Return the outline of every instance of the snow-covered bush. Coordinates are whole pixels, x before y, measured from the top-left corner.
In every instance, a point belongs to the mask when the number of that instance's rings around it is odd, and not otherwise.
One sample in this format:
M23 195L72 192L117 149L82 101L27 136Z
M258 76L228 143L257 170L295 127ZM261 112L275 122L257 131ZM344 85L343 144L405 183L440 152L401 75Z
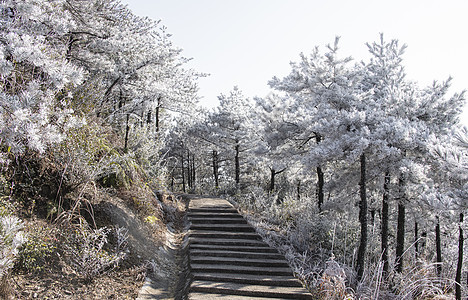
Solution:
M453 281L447 278L441 277L437 275L436 264L431 263L419 262L401 274L394 274L393 280L394 284L394 288L398 295L402 299L445 299L444 297L453 287Z
M328 260L326 264L326 268L323 272L319 282L318 292L322 299L334 299L338 300L345 299L354 299L350 294L349 296L346 285L346 273L344 269L333 259Z
M106 249L108 246L108 238L111 233L110 229L106 227L95 229L90 228L82 218L82 222L64 231L62 235L63 239L63 250L65 254L69 259L76 272L87 282L94 280L98 276L110 271L118 266L126 256L125 247L127 236L127 231L119 228L115 229L116 241L113 249Z
M17 261L15 265L15 269L21 270L27 273L38 272L44 271L50 266L57 262L54 258L57 251L57 240L55 236L55 231L50 228L51 227L35 224L25 229L27 240L20 248Z
M14 262L19 250L20 246L24 243L25 239L22 231L23 225L21 220L15 216L9 215L1 215L0 220L0 278L5 276L8 272L14 265Z

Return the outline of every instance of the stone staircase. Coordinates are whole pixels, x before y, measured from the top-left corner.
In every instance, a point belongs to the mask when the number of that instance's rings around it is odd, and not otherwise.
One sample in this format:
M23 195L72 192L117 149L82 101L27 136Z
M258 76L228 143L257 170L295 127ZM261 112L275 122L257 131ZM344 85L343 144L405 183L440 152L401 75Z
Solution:
M201 198L203 199L191 199L188 216L191 223L189 235L189 250L190 266L193 279L188 296L189 299L269 299L312 299L312 295L293 277L292 272L284 258L274 249L268 246L254 230L229 202L219 199Z

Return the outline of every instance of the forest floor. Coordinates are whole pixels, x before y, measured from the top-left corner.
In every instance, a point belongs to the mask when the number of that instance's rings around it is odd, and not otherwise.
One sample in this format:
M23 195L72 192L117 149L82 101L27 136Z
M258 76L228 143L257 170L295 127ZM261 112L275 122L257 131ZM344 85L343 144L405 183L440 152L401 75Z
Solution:
M119 267L95 278L91 281L85 282L60 253L60 251L51 251L47 253L47 249L41 250L46 259L32 272L26 272L22 270L14 270L8 281L4 282L0 289L9 290L12 299L136 299L148 276L152 281L157 283L157 287L167 295L173 293L178 280L177 276L178 268L173 254L167 246L167 242L172 234L170 229L180 226L179 220L183 217L184 203L173 204L173 199L166 200L165 207L170 207L166 220L160 220L155 224L149 224L144 221L145 214L133 206L129 200L130 195L124 193L106 197L93 207L95 220L97 227L105 226L109 227L116 226L128 228L127 256ZM56 223L34 218L26 221L26 231L46 240L55 239L56 230Z

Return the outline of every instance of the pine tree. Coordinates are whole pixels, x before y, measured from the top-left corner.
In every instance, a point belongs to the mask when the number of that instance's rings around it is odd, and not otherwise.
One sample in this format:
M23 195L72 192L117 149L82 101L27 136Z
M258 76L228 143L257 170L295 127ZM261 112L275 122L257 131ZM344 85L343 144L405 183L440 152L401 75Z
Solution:
M299 157L297 146L294 140L300 133L298 124L296 124L296 112L290 109L291 105L289 98L281 96L277 94L271 94L264 98L255 97L254 113L258 122L254 128L255 134L259 137L254 152L258 164L269 171L269 186L268 190L272 192L276 190L275 180L276 176L286 171L291 166L298 161Z
M281 80L275 78L269 83L272 87L286 92L296 101L296 105L305 111L300 124L301 131L305 133L303 146L315 139L317 143L308 147L303 161L317 168L318 181L317 194L318 205L320 210L323 202L323 176L322 165L327 162L344 161L351 163L358 161L360 165L360 183L359 220L361 225L360 240L356 268L358 280L362 278L364 270L367 242L367 209L366 186L366 153L372 148L369 133L368 123L373 121L366 110L369 95L361 90L362 69L358 66L350 67L351 58L338 58L338 52L338 37L333 45L327 45L328 52L320 54L317 47L309 59L301 54L301 63L291 65L293 69L290 75Z
M250 136L252 132L251 127L251 120L250 115L251 109L251 105L249 101L236 86L228 95L222 94L218 97L220 104L208 117L209 127L211 131L209 136L205 138L212 141L225 150L231 152L231 160L234 166L233 170L235 183L239 188L241 173L241 156L252 148Z
M294 138L301 143L297 146L305 153L319 152L313 149L327 150L318 157L314 157L310 155L305 156L306 168L312 167L316 168L317 184L317 206L321 209L324 197L325 172L322 164L332 157L336 157L335 151L339 151L340 147L332 138L325 148L320 145L329 138L329 129L335 126L334 131L341 125L340 117L348 112L350 108L350 102L354 101L354 89L358 79L354 70L347 65L352 61L350 57L338 58L338 46L339 38L335 38L335 44L327 46L328 53L321 54L317 46L309 57L301 53L299 62L291 64L292 69L291 74L282 79L274 77L269 83L272 88L285 92L292 99L291 108L297 112L297 118L296 123L301 134Z
M376 127L371 130L382 142L379 147L378 159L382 162L381 171L386 177L393 172L397 173L399 179L397 239L395 265L397 271L402 272L405 234L406 212L408 198L409 186L414 184L424 187L424 178L416 178L417 170L427 163L428 153L427 143L431 139L431 135L443 135L456 123L460 107L464 101L463 94L457 94L447 99L446 95L450 80L441 84L435 83L430 87L422 89L412 82L406 80L403 64L403 57L406 46L400 46L398 40L385 41L382 34L379 41L367 45L372 56L371 60L366 66L366 74L363 80L363 90L371 92L370 108L375 119L380 118L385 121L375 123ZM389 190L387 186L382 190L385 196ZM382 235L382 242L385 243L388 239ZM389 248L382 244L383 249ZM385 214L382 219L387 220ZM390 199L386 196L386 202Z
M435 178L440 190L444 192L452 198L451 205L457 213L453 217L458 223L458 244L457 263L455 273L455 296L457 300L462 299L461 287L462 283L463 258L464 234L463 228L465 212L467 207L468 191L468 130L466 127L454 132L444 139L438 139L433 141L432 150L431 152L435 158L437 163L435 164L436 168L434 174L439 174Z

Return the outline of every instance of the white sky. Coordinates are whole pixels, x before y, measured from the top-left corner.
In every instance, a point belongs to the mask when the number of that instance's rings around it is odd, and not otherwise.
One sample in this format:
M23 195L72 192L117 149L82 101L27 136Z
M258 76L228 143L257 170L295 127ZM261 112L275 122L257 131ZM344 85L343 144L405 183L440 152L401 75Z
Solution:
M324 0L123 0L135 14L157 20L161 19L168 32L173 34L172 39L175 45L183 49L183 56L193 58L189 66L200 72L212 74L199 81L202 105L212 106L217 104L217 96L221 93L227 93L236 85L249 97L266 95L270 90L267 83L273 76L283 77L290 72L289 61L298 61L300 52L309 53L316 46L324 47L327 43L333 43L335 36L340 36L341 56L351 56L358 61L368 59L366 43L378 40L381 31L387 40L395 38L408 45L404 62L409 78L423 85L431 84L433 80L443 81L453 76L451 94L468 88L468 0L462 0ZM465 109L461 121L468 126L468 109Z

